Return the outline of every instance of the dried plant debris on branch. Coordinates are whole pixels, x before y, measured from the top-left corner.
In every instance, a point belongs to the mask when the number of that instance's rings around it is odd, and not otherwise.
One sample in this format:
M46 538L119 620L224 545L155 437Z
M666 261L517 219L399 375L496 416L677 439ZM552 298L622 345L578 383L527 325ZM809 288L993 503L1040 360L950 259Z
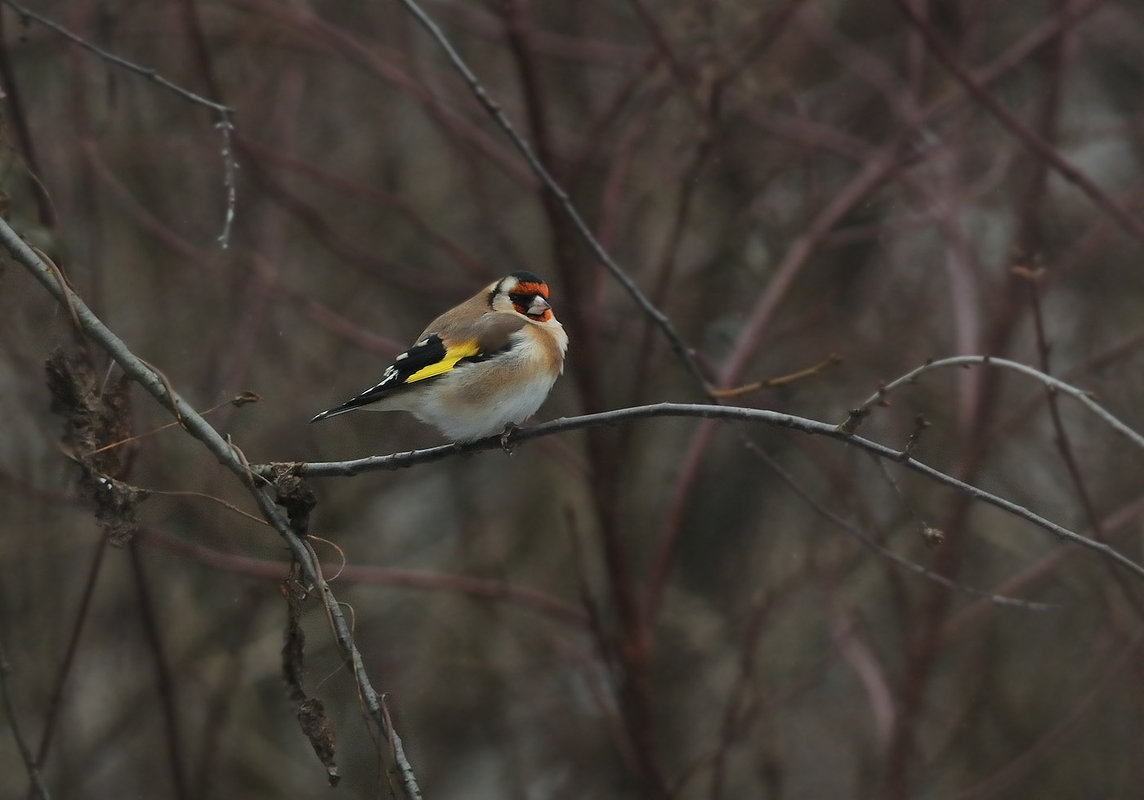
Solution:
M123 373L116 379L101 381L97 375L87 349L77 345L68 349L56 348L45 363L48 387L51 395L51 411L64 418L64 428L60 443L64 453L81 468L80 491L94 506L96 519L112 544L119 546L127 544L138 528L136 507L149 493L124 481L131 469L131 451L115 445L132 439L131 424L130 378Z
M282 592L287 601L288 615L282 651L282 668L287 690L300 726L326 770L330 786L336 786L341 779L335 760L336 740L333 724L327 717L322 700L308 696L303 686L305 671L304 660L305 634L300 624L301 602L305 597L299 587L299 575L283 581Z

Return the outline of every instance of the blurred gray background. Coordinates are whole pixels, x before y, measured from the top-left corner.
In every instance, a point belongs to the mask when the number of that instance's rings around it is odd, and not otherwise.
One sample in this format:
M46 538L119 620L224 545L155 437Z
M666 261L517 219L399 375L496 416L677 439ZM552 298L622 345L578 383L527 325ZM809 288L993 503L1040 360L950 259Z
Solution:
M426 798L1137 798L1144 762L1135 756L1144 733L1144 584L1087 550L843 443L763 426L665 418L564 435L390 473L314 480L313 534L337 543L347 567L333 582L378 691L384 691ZM1130 426L1140 428L1144 338L1144 8L1128 0L1025 2L432 2L425 7L560 182L601 242L692 346L710 381L722 389L808 369L836 353L841 363L791 384L724 401L841 423L878 386L934 357L988 353L1032 364L1092 393ZM278 3L271 0L38 2L33 9L104 49L235 110L236 218L227 250L218 246L226 209L222 142L214 114L4 8L2 172L8 222L61 265L79 295L252 461L336 460L439 444L439 435L402 414L349 414L315 426L311 416L364 389L433 316L509 271L542 274L572 341L565 373L538 418L705 397L654 326L597 261L438 48L400 3ZM242 486L176 426L124 447L126 481L155 493L139 507L141 529L129 548L109 547L57 442L63 425L50 411L43 360L72 339L68 317L22 267L8 260L0 274L0 633L17 721L55 798L390 797L354 687L312 600L304 614L308 691L324 702L336 729L341 786L333 791L294 718L280 674L288 554ZM1051 398L1029 377L982 367L931 372L874 410L859 432L899 449L922 414L929 423L914 454L929 464L1141 560L1142 452L1068 397ZM24 797L29 783L6 722L0 726L0 797ZM138 388L133 392L135 433L172 421ZM856 534L957 584L955 589L917 574L864 545ZM1052 606L998 605L965 587ZM332 545L315 544L332 577L342 560ZM927 548L919 529L936 527L945 543ZM233 395L257 392L260 403L234 408Z

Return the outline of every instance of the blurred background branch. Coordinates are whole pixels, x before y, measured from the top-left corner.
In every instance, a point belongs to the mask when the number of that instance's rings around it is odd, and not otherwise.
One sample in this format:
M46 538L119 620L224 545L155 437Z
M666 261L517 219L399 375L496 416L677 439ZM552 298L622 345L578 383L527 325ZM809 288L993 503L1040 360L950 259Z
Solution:
M428 797L692 798L1136 796L1144 768L1119 754L1144 731L1139 652L1144 593L1133 567L1143 563L1140 429L1142 344L1139 216L1144 211L1143 16L1128 0L982 2L468 3L417 0L429 30L403 3L286 5L272 0L42 0L18 5L68 35L0 3L0 80L3 84L0 215L66 274L75 292L144 364L145 403L101 348L76 344L72 312L11 266L0 272L0 608L13 710L52 796L318 797L329 793L321 750L336 729L336 773L351 794L407 795L387 744L359 734L369 695L345 672L348 629L361 647L359 667L387 691L389 710ZM571 341L566 374L512 456L461 453L402 415L349 415L318 430L305 420L370 380L430 318L496 277L523 268L544 276ZM332 587L338 599L299 605L292 643L304 640L305 676L283 692L283 574L298 545L266 534L275 496L249 490L244 460L358 469L380 453L396 454L353 481L284 476L294 524L335 545L285 589ZM666 417L610 424L612 411L693 402L707 395L745 420ZM73 366L86 382L91 426L65 429L50 409ZM169 422L174 387L191 410L212 408L205 445ZM0 796L31 796L26 761L0 747ZM141 70L226 110L236 129L214 130L221 111L139 78ZM1029 536L1029 514L1085 541ZM226 250L218 247L220 186L233 217ZM866 407L851 440L830 424ZM299 736L299 720L320 697L325 715ZM786 418L814 422L814 436L776 423ZM134 530L131 552L109 546ZM348 628L328 635L334 608Z

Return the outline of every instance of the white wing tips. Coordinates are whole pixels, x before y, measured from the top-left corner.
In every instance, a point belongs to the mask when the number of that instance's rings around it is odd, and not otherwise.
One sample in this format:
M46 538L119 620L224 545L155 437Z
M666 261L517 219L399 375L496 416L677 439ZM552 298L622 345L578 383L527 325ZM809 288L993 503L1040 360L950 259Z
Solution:
M310 424L334 416L344 413L349 410L348 408L337 407L321 412L310 419Z

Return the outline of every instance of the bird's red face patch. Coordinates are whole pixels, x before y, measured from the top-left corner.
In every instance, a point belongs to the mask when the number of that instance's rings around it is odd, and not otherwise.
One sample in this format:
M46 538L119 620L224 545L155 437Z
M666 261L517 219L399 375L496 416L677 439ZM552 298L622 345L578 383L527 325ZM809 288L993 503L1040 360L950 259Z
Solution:
M517 284L513 291L514 294L520 293L526 295L539 295L547 300L549 296L549 290L545 282L522 282Z
M509 295L515 310L519 313L539 322L545 322L552 318L552 314L547 302L549 295L549 290L546 284L542 282L525 281L517 284L512 290Z

